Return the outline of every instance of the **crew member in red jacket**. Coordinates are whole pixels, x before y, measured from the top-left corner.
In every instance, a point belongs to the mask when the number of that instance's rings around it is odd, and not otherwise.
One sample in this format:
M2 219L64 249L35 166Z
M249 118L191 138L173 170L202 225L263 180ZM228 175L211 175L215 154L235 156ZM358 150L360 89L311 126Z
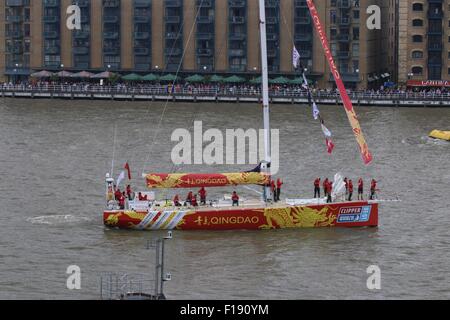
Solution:
M192 191L189 191L189 192L187 196L185 202L185 206L187 202L188 203L191 204L193 194Z
M173 202L175 206L181 206L181 204L179 200L179 196L180 195L176 194L173 199Z
M281 201L280 200L281 187L283 183L281 179L279 177L277 180L277 198L276 196L277 201Z
M115 192L115 200L119 201L120 197L121 197L122 193L118 187Z
M237 191L233 191L232 198L231 196L232 202L232 206L239 206L239 197L237 193L235 192Z
M119 200L119 207L120 209L124 209L125 205L125 196L122 194L121 193L118 202Z
M328 178L326 178L323 183L323 188L325 197L327 197L328 193L327 195L327 186L329 181Z
M363 182L362 178L359 178L358 183L358 200L363 200Z
M374 179L373 178L371 182L371 186L370 190L371 192L370 196L370 200L373 200L375 196L377 181Z
M332 182L330 181L329 180L326 186L327 198L327 203L331 203L332 201L331 192L332 194Z
M321 180L320 178L316 178L314 182L314 197L315 199L317 194L317 198L320 198L320 180Z
M352 201L353 185L351 178L348 183L348 201Z
M344 181L345 185L346 193L347 196L348 192L348 180L346 176L343 181Z
M200 203L201 205L205 205L206 203L206 195L207 193L204 187L201 187L201 188L198 193L200 196Z
M192 196L191 201L191 205L195 207L198 206L197 200L197 196L196 194Z

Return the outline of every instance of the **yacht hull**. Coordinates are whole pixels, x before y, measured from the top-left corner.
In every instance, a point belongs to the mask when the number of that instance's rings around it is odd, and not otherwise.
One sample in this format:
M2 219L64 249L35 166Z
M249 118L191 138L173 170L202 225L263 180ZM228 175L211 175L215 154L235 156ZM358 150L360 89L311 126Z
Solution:
M176 207L164 208L154 211L147 211L109 210L104 212L103 218L105 226L113 228L143 230L258 230L294 228L331 227L378 227L378 204L365 201L357 202L343 202L327 204L293 205L276 205L264 207L227 207L223 208L201 207L196 208Z

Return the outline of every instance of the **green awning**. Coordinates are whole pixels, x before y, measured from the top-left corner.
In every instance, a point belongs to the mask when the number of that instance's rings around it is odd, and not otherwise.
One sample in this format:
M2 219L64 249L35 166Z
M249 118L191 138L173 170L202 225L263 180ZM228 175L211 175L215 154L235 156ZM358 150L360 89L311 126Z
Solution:
M184 79L185 81L193 83L203 82L206 79L202 76L197 74L190 76Z
M240 83L245 82L245 79L241 77L234 75L223 79L224 82L227 83Z
M159 78L160 81L174 81L178 80L178 77L176 75L170 74L168 74Z
M289 79L285 77L281 76L274 79L271 79L269 82L272 84L286 84L290 83L290 79Z
M221 76L217 75L213 75L209 80L209 82L222 82L224 78Z
M138 81L142 80L142 76L139 75L135 73L132 73L122 77L123 80L128 81Z
M156 75L151 73L152 74L148 74L143 77L142 78L143 81L157 81L159 78L160 77Z
M252 78L249 82L252 84L261 84L262 80L261 76L258 77L253 79Z
M303 77L298 77L289 81L289 84L293 84L300 85L304 83ZM308 79L307 80L309 85L312 85L313 83L313 81Z

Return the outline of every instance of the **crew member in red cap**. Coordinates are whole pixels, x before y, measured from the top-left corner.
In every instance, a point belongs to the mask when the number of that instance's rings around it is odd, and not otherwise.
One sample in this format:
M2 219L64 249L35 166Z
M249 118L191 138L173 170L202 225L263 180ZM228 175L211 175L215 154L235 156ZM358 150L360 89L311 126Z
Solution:
M206 203L206 195L207 193L204 187L201 187L201 188L198 193L200 196L200 203L201 205L205 205Z
M232 202L232 206L239 206L239 197L237 193L235 192L237 191L233 191L232 198L231 196Z
M373 200L375 196L377 181L374 179L373 178L371 182L371 186L370 190L371 192L370 196L370 200Z
M353 185L351 178L348 182L348 201L352 201Z
M358 200L363 200L363 182L362 178L359 178L358 183Z
M320 180L321 180L320 178L316 178L314 182L314 197L315 199L317 194L317 198L320 198Z

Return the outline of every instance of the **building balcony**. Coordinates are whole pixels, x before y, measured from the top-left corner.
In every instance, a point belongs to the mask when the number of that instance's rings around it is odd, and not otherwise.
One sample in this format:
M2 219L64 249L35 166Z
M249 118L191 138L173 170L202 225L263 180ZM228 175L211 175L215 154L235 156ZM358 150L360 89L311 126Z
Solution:
M134 0L134 7L137 8L147 8L151 7L151 0Z
M351 1L349 0L338 0L337 5L338 8L343 9L349 9L351 6Z
M229 36L229 40L231 40L242 41L246 39L246 34L244 33L230 33Z
M180 56L182 53L182 49L180 48L165 48L164 52L166 56Z
M44 4L43 2L44 7L59 7L59 1L57 0L44 0Z
M309 50L300 50L299 53L301 58L303 59L307 58L311 58L311 51Z
M134 34L134 38L138 40L149 39L150 35L150 33L148 32L135 32Z
M144 23L146 24L150 22L150 17L148 16L134 16L134 23L140 24L138 23Z
M244 49L232 49L228 50L228 52L229 56L236 57L241 57L245 55L245 53Z
M90 1L88 0L77 0L76 4L81 8L84 8L90 6Z
M429 10L428 13L428 18L431 19L439 19L439 20L443 19L443 12L440 10L437 11L433 10Z
M197 0L197 6L201 6L203 8L211 8L212 6L213 5L211 0Z
M244 65L230 65L229 67L230 71L235 72L244 72L246 70L246 66Z
M88 47L74 47L72 50L73 54L78 55L85 55L89 54L89 50L90 51Z
M336 40L338 40L340 42L349 42L350 40L350 35L348 34L339 34L338 36L337 34Z
M166 32L165 39L177 39L178 37L178 33L174 32L168 32L167 34Z
M427 33L429 35L442 35L443 33L443 29L441 29L443 28L439 29L433 28L435 29L429 29Z
M232 23L237 24L241 24L245 23L245 17L241 16L233 16L229 18L229 21Z
M214 34L212 32L210 33L197 33L197 35L196 36L198 40L209 40L213 39Z
M10 23L19 23L23 21L23 17L19 15L11 15L6 17L6 21Z
M103 53L106 55L119 55L120 53L120 48L116 47L104 47L103 49Z
M442 51L443 47L442 43L438 42L434 43L428 43L428 50L431 51Z
M278 22L278 18L276 17L267 17L266 19L266 23L269 24L277 24Z
M59 37L59 33L56 31L48 31L44 32L44 38L49 39L54 39Z
M119 21L119 17L114 15L110 16L112 15L105 15L103 18L103 22L106 23L118 23Z
M246 1L240 0L229 0L228 4L229 8L242 8L246 7Z
M120 6L120 1L118 0L104 0L103 2L103 6L106 8L116 8Z
M308 25L311 24L311 20L310 16L304 16L300 17L296 17L294 20L296 25L297 24L304 25Z
M23 36L23 32L18 30L16 31L9 31L6 33L6 37L9 38L16 38L14 39L22 38Z
M165 18L164 18L166 23L180 23L181 19L180 20L180 16L165 16Z
M43 18L43 22L48 23L57 23L59 20L59 16L55 16L57 15L53 16L44 16Z
M356 73L340 73L341 79L345 82L359 82L360 80L360 74L355 72ZM330 79L334 79L332 74L330 78Z
M23 47L21 46L13 46L15 47L10 47L6 49L6 53L15 54L22 54L23 52Z
M55 46L51 47L46 47L44 48L44 52L45 54L56 55L60 53L60 48Z
M104 32L103 34L103 38L106 39L118 39L119 37L119 32Z
M197 23L207 24L215 22L214 21L214 17L212 16L198 16L197 19Z
M279 2L274 0L265 0L265 7L268 8L278 8L278 6Z
M77 39L84 39L89 37L90 35L91 34L87 31L81 30L74 30L73 33L73 37Z
M351 56L350 55L349 51L338 51L336 54L337 58L340 59L347 59Z
M277 57L278 53L278 50L274 49L268 49L267 52L267 57L272 58L273 58Z
M294 38L295 38L295 41L304 42L310 42L312 39L312 34L310 33L308 34L296 34Z
M306 1L307 0L295 0L294 5L296 6L294 7L302 8L306 8L308 7Z
M167 0L163 3L165 3L165 7L168 7L177 8L181 6L181 1L179 0Z
M25 1L23 0L7 0L6 2L6 6L11 7L17 7L24 6Z
M199 48L201 49L197 49L197 55L200 56L212 56L212 52L214 52L210 49L203 49Z
M342 18L338 19L338 24L343 25L349 25L350 23L350 18L346 17L340 17Z
M135 47L134 50L134 54L140 56L145 56L149 55L150 51L148 48L139 47Z
M278 40L278 34L274 33L267 33L266 38L267 41L274 41Z

